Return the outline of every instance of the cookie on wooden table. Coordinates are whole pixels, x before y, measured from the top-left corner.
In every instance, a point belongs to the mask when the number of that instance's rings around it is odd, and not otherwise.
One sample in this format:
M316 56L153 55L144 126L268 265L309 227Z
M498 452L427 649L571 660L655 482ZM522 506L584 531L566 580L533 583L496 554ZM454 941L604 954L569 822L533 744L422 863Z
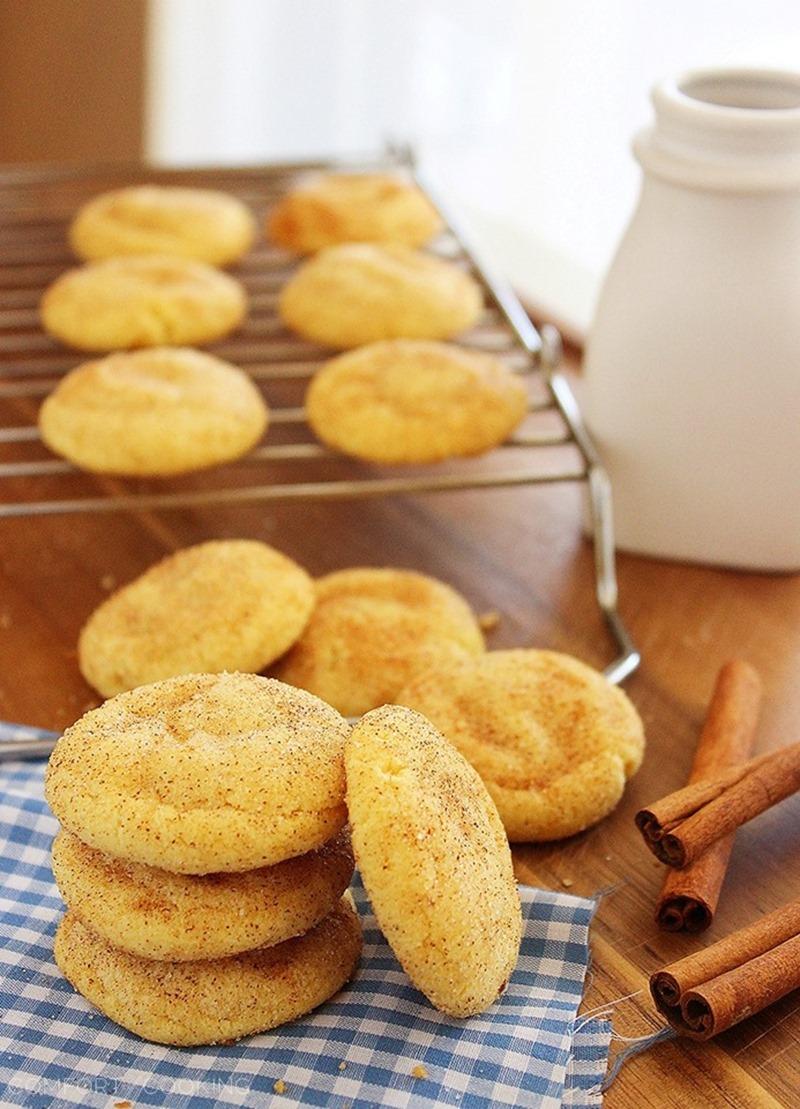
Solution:
M203 352L185 348L163 347L109 355L68 372L44 402L39 413L39 426L43 441L56 452L85 470L127 476L165 476L189 472L229 461L247 453L263 435L268 423L268 407L250 377L237 367Z
M54 952L57 965L79 993L111 1019L143 1039L179 1046L225 1043L282 1025L313 1010L336 994L354 974L361 952L362 940L359 920L348 898L343 898L328 916L307 933L280 944L227 958L176 963L143 958L118 950L96 935L72 911L67 913L57 930Z
M362 243L329 247L304 263L284 287L279 300L279 312L286 325L308 340L338 348L350 348L388 338L444 339L455 335L476 324L483 311L482 291L473 278L456 265L403 246Z
M61 736L49 760L45 788L48 803L62 825L89 846L122 859L185 874L245 871L272 865L319 848L345 826L343 748L350 727L334 709L304 691L252 674L184 676L122 693L83 716Z
M309 620L315 601L313 581L302 567L276 549L253 539L214 540L180 550L161 560L136 579L117 590L94 611L81 631L78 646L78 662L86 681L106 697L150 683L183 674L237 671L257 673L282 655L298 639Z
M443 343L399 339L375 343L338 356L314 375L305 397L309 423L319 438L330 446L364 460L390 464L433 462L453 457L480 454L502 443L524 418L527 410L527 391L521 378L496 357Z
M430 666L433 659L468 652L472 654L484 651L483 638L476 617L465 600L453 588L431 577L410 571L390 568L355 568L334 572L315 581L316 605L305 631L275 669L276 677L314 693L347 716L355 716L392 700L420 666Z
M249 208L234 196L215 190L176 186L151 184L127 187L98 195L82 206L70 225L69 238L71 247L81 259L94 260L125 255L158 254L188 258L219 266L234 262L249 250L255 235L255 220Z
M611 812L622 796L626 782L640 766L645 746L642 721L626 694L597 671L570 656L551 651L522 649L488 652L478 658L445 659L426 674L419 673L398 695L397 701L424 714L478 771L496 803L510 840L519 842L555 840L580 832Z
M380 927L412 981L436 1007L453 1016L466 1017L483 1011L499 997L517 962L521 937L521 912L508 841L494 804L476 772L424 717L405 708L388 705L368 713L353 730L346 747L347 800L357 862Z
M313 177L296 187L276 204L269 213L266 227L268 239L297 253L312 253L336 244L357 242L396 243L412 247L421 247L442 230L442 221L432 204L415 185L391 174L367 173L359 174L333 173Z
M169 345L200 345L223 337L239 326L247 313L247 298L243 286L231 276L197 261L163 254L111 258L86 264L66 272L45 291L41 304L41 320L46 331L69 346L81 350L102 352L120 349Z
M53 871L60 891L70 910L107 943L143 958L178 961L220 958L276 944L308 931L333 910L352 878L353 858L349 835L345 829L317 850L270 866L240 873L200 875L182 875L117 859L88 846L71 833L62 830L53 842Z

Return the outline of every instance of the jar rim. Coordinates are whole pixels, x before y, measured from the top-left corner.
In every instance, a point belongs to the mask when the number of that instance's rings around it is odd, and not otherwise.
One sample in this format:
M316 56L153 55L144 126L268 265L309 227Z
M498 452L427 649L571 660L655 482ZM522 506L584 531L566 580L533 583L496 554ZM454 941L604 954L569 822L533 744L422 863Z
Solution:
M657 113L682 117L686 120L736 128L793 128L800 124L800 72L785 70L744 67L714 67L687 71L677 76L663 80L654 88L652 97Z

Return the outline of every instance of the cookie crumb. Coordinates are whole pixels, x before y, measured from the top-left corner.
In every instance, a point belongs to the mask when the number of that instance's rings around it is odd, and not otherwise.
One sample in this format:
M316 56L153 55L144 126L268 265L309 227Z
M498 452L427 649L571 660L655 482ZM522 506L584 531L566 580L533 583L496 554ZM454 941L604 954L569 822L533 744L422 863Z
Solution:
M422 1064L416 1064L411 1072L412 1077L419 1079L423 1079L428 1078L428 1072L426 1067Z
M483 631L488 632L493 630L499 625L501 618L500 613L494 610L490 610L480 615L478 619L479 625Z
M347 1065L345 1061L341 1061L338 1065L338 1069L341 1071L345 1071Z
M113 1103L115 1109L131 1109L133 1103L128 1100L123 1100L121 1101L117 1101Z
M12 626L12 618L8 612L2 612L0 615L0 628L7 630Z
M273 1089L275 1093L280 1094L284 1094L287 1088L285 1082L281 1079L277 1079L273 1084Z
M566 888L571 888L574 884L572 879L566 878L562 878L561 881L562 886Z
M105 591L109 591L113 590L116 584L116 579L113 574L107 573L100 578L100 587Z

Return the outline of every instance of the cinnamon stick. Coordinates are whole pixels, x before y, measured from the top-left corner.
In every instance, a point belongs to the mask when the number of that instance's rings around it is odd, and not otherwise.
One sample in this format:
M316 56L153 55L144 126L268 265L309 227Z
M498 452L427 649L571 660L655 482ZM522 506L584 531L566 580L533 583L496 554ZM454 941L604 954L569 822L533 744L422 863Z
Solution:
M751 752L755 737L762 696L761 680L753 667L741 660L732 660L721 667L698 742L688 782L692 784L709 779L743 762ZM691 865L682 871L668 870L656 905L655 918L658 925L668 931L700 932L710 927L719 898L734 840L734 832L713 844Z
M679 869L685 868L705 852L711 844L732 833L740 826L800 789L800 742L751 760L722 774L713 780L689 785L637 814L636 823L648 846L661 861Z
M677 1032L701 1040L710 1038L771 1004L800 986L800 900L797 900L696 954L686 957L656 973L650 978L650 990L657 1008Z

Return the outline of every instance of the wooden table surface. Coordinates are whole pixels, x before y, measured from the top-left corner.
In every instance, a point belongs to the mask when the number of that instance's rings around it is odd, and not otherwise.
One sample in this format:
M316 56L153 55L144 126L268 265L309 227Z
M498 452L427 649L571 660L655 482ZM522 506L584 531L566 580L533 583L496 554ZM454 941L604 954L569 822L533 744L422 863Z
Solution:
M491 647L538 645L566 651L600 667L611 660L611 648L594 603L591 548L581 535L580 488L564 485L353 502L244 505L155 513L0 520L0 718L61 730L97 701L77 670L75 646L81 624L112 587L136 576L165 552L212 537L253 536L277 546L317 574L350 565L397 565L437 575L460 589L479 611L497 610L502 619L489 638ZM654 969L729 933L800 893L800 797L792 798L739 832L716 923L707 935L694 939L660 934L651 917L663 870L635 835L631 816L640 805L683 783L718 666L738 654L760 669L767 691L758 751L797 740L800 727L800 579L684 566L621 554L618 561L622 611L643 654L643 668L625 684L645 721L649 741L645 761L618 810L597 827L564 843L515 850L519 879L584 895L604 891L593 928L593 963L583 1010L612 1009L616 1033L635 1038L660 1026L646 991L647 976ZM800 998L795 994L708 1044L668 1041L628 1062L606 1098L608 1108L797 1105L800 1101Z

